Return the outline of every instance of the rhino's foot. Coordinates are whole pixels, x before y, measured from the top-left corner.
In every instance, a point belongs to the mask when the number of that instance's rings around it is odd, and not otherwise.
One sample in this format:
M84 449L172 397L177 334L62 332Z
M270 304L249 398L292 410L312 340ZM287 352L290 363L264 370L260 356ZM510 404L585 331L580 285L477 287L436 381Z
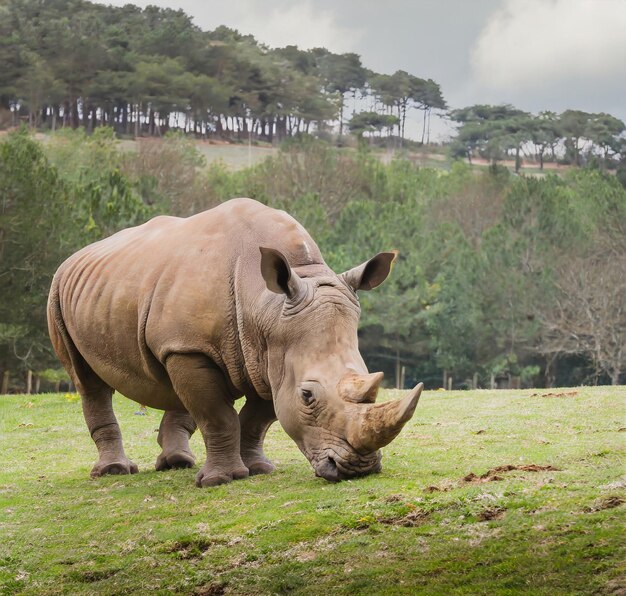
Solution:
M118 459L106 461L98 461L92 469L90 475L94 478L109 474L114 475L134 474L138 472L138 466L127 458L118 458Z
M195 464L195 458L192 453L185 451L176 451L165 454L163 451L159 456L156 461L155 467L157 471L162 471L172 469L184 469L193 467Z
M266 459L262 460L258 460L250 463L246 462L250 475L268 474L274 471L276 467L273 463Z
M215 486L231 482L231 481L245 478L249 476L249 471L247 467L237 468L231 471L215 468L206 469L203 467L196 476L196 486L201 487L208 487Z

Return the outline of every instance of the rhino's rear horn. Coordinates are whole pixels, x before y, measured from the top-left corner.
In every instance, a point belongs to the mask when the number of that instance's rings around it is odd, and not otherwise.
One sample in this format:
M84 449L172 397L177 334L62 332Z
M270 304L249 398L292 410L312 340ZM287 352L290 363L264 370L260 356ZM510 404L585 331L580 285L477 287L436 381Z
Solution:
M355 405L348 426L347 438L350 444L359 452L372 452L390 443L399 433L403 427L413 415L423 389L423 384L419 383L404 399L384 403Z
M374 403L376 399L379 388L385 374L381 372L363 375L351 374L344 376L339 382L337 387L339 395L343 400L354 403Z

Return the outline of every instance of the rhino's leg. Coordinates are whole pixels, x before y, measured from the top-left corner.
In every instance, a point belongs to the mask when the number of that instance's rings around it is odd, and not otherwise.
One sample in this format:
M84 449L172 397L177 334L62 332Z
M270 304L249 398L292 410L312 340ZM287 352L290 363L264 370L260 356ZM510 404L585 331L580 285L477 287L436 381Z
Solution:
M137 465L127 458L123 448L121 432L112 407L112 389L102 383L102 387L95 388L96 383L92 381L87 385L77 385L82 399L83 412L90 434L96 445L99 453L99 459L91 470L91 477L97 477L107 474L126 474L139 472Z
M250 474L265 474L274 471L275 467L264 454L263 443L266 433L270 426L276 419L273 402L256 397L246 397L246 402L239 415L241 431L241 456L244 463L249 469Z
M57 293L53 292L50 303L49 324L50 337L59 359L68 372L81 397L84 417L90 433L98 449L99 458L91 471L91 477L98 477L107 474L126 474L139 472L137 465L127 458L123 448L121 432L112 407L112 388L99 378L78 352L65 328L58 306L54 299Z
M180 411L166 411L161 422L157 439L158 443L162 448L162 452L158 457L156 463L156 470L159 471L175 468L191 468L195 463L195 458L189 447L189 439L196 429L196 423L188 412Z
M238 416L233 406L234 398L223 374L208 357L200 354L173 354L167 358L166 367L174 388L180 400L196 422L205 442L207 458L205 463L196 476L196 485L202 487L218 485L237 479L248 477L249 473L240 456L240 428Z

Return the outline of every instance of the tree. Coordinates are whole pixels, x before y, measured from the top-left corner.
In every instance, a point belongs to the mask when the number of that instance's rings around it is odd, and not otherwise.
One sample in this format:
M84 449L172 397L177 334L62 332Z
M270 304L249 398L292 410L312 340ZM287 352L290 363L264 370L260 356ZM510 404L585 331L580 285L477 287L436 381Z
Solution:
M361 140L366 133L381 133L384 128L390 130L399 123L399 119L395 116L387 114L380 114L376 112L360 112L352 117L349 123L349 130Z
M349 92L355 93L364 87L366 80L366 72L361 63L360 57L354 53L335 54L322 49L313 50L317 58L317 67L327 93L338 93L340 98L339 123L339 138L343 133L343 116L345 100L345 95Z
M51 276L67 248L62 232L69 197L67 188L47 161L40 146L22 129L0 143L0 262L0 378L9 370L24 372L30 369L47 368L52 360L46 330L45 306Z
M591 116L589 113L578 110L566 110L560 116L561 131L565 139L565 143L566 155L570 158L574 165L581 166L580 154L581 150L580 141L585 138L588 131L588 127Z
M477 151L494 164L499 160L503 159L509 149L514 149L516 158L516 171L519 170L519 164L520 146L529 139L528 129L530 118L529 114L508 105L493 106L489 105L476 105L456 110L451 113L451 119L461 124L455 144L457 153L465 153L470 161L473 152Z
M423 122L421 142L423 146L425 139L428 144L430 138L430 115L433 109L438 110L447 110L447 105L444 99L439 85L431 79L425 80L415 78L412 83L412 98L417 109L423 111Z
M602 163L605 168L608 164L610 158L621 153L623 140L622 136L626 128L624 122L617 118L608 114L602 113L598 114L592 114L587 124L586 135L589 139L602 153Z
M561 259L557 266L554 284L554 298L548 308L542 308L538 314L543 328L540 349L543 353L556 355L573 354L586 356L593 362L595 379L606 373L613 385L619 384L621 376L626 370L626 253L615 255L599 254Z
M528 123L529 129L529 138L535 147L535 154L539 161L541 171L544 167L544 156L546 151L550 148L552 155L553 160L555 147L562 135L561 131L559 118L556 113L548 111L542 111Z

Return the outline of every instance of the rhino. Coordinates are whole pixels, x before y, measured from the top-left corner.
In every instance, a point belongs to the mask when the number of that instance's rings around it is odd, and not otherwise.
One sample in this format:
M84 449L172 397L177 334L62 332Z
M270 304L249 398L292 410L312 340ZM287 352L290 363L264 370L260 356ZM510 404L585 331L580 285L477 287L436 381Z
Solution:
M252 475L272 472L276 468L262 451L267 429L277 419L308 460L318 476L332 482L381 471L381 448L393 440L413 414L424 386L420 383L402 399L375 404L383 373L369 373L358 349L357 328L360 312L357 292L370 290L383 283L390 271L396 252L383 252L339 276L327 266L318 247L302 225L286 213L242 197L187 218L160 216L91 244L68 258L54 274L48 301L48 324L52 345L80 394L85 421L99 454L90 476L136 473L139 468L125 455L120 429L111 405L114 390L141 404L164 411L156 439L162 450L156 461L156 470L193 467L196 463L188 441L198 427L206 445L206 460L196 476L197 487L214 486ZM233 403L243 395L246 401L238 414Z

